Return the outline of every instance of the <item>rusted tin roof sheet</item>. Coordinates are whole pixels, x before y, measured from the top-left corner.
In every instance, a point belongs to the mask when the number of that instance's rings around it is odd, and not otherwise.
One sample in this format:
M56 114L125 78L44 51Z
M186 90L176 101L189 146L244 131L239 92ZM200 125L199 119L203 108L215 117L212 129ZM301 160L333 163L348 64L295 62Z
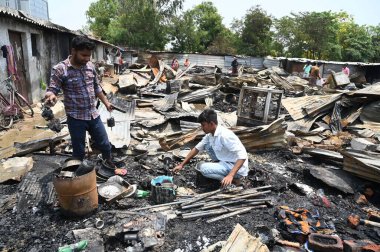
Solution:
M326 109L331 105L335 104L335 101L339 100L342 94L336 94L332 95L325 95L311 96L307 96L296 98L288 98L282 100L282 104L290 114L293 120L298 120L308 115L313 116L318 114Z

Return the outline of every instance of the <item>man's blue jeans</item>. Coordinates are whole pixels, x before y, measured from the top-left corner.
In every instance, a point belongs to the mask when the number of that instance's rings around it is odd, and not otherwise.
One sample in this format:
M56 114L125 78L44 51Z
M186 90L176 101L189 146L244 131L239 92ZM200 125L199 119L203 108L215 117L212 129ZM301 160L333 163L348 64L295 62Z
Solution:
M83 160L85 156L85 143L86 131L88 131L97 148L102 152L103 159L107 159L111 158L111 145L108 139L107 133L101 120L99 115L97 118L89 120L81 120L73 118L74 117L67 116L67 121L72 143L73 149L73 157Z
M209 178L221 181L222 180L227 176L232 169L234 165L234 163L230 162L218 161L214 151L210 145L205 145L205 150L209 155L213 162L202 162L198 163L196 169L201 172L204 177L208 177ZM237 179L242 177L241 175L237 174L233 177Z

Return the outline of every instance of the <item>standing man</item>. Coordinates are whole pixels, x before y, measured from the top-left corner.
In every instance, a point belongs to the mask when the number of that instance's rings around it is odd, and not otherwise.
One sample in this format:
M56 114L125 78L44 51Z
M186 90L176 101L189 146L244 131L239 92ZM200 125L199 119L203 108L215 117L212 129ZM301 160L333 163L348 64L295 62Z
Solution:
M309 85L314 86L316 86L317 82L317 80L321 79L320 72L320 68L319 68L321 64L319 61L317 64L314 62L313 61L310 73Z
M232 68L232 74L237 75L238 73L238 62L236 57L234 57L234 59L231 64Z
M310 73L312 66L311 67L311 62L309 61L308 60L306 64L303 68L304 72L303 74L303 78L309 78Z
M186 68L190 66L190 62L188 58L186 58L184 63L184 67L186 67Z
M217 116L216 112L210 109L206 109L198 116L198 122L201 123L202 129L206 134L201 141L190 152L182 163L174 168L173 172L178 172L183 169L184 165L186 164L201 151L207 151L211 158L215 162L198 163L197 168L202 174L203 176L221 181L222 186L229 186L231 183L240 184L240 179L248 175L248 156L245 148L238 137L230 130L218 125Z
M115 55L114 58L114 74L118 74L116 75L120 74L120 60L121 54L119 50L118 50Z
M77 36L72 41L71 55L65 60L53 67L49 86L45 95L47 104L54 106L57 100L56 94L62 89L64 94L64 104L67 117L67 121L73 147L73 157L83 160L85 155L85 141L86 131L88 131L98 148L102 153L102 157L110 167L115 167L111 158L111 146L103 124L96 108L97 98L99 98L106 107L108 111L112 111L112 105L107 99L98 83L94 66L90 61L91 54L95 47L94 43L84 36Z

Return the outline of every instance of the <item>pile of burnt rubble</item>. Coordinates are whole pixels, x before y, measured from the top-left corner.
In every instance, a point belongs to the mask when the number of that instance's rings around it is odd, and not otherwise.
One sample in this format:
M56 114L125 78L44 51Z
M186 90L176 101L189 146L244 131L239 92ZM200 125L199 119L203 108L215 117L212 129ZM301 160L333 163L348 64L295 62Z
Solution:
M89 138L87 148L87 159L83 162L69 158L71 147L64 116L60 118L63 128L51 137L17 143L10 154L2 147L0 211L2 215L0 246L3 251L70 251L69 245L85 251L341 251L380 251L380 197L378 184L380 180L380 119L378 113L380 102L380 84L355 84L334 73L329 80L334 82L336 89L311 86L296 73L289 74L277 67L260 70L241 67L237 76L222 71L226 69L198 67L194 65L175 71L161 61L152 59L148 65L133 65L116 78L103 78L104 85L118 90L108 97L119 109L111 114L100 104L99 109L104 124L112 116L115 122L106 129L114 149L114 160L119 169L112 169L102 162ZM172 174L172 169L204 135L196 121L197 116L206 108L217 109L219 123L231 129L239 137L249 153L250 173L242 187L221 188L218 182L204 178L193 169L197 161L209 159L207 155L199 155L182 174ZM7 132L2 132L2 137L7 137Z

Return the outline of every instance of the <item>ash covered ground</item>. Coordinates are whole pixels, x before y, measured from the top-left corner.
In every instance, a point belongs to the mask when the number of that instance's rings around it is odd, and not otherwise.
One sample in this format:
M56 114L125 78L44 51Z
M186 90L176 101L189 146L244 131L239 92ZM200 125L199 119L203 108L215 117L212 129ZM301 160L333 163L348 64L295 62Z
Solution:
M336 229L336 233L343 239L369 239L376 243L380 243L379 229L361 226L356 230L349 228L346 223L347 215L352 214L362 214L361 206L356 203L353 195L345 195L309 175L308 168L311 166L323 168L325 164L318 160L306 156L296 156L287 150L268 151L250 154L250 171L246 185L247 188L269 185L273 186L271 196L273 204L273 208L253 210L249 213L208 224L205 219L183 220L179 218L167 221L164 244L150 251L199 251L204 247L221 240L226 240L237 223L241 224L251 235L260 235L263 241L272 250L274 242L270 235L270 229L275 228L280 230L278 221L274 217L274 213L277 206L286 205L294 209L301 207L306 208L313 212L318 211L321 217L332 222ZM105 227L110 228L118 223L112 215L112 210L127 210L148 205L149 201L145 199L125 199L111 205L101 202L97 211L93 214L84 218L71 218L63 217L58 209L52 205L41 204L34 208L10 208L2 214L0 222L0 248L4 251L56 251L59 246L75 242L69 231L94 226L94 219L98 217L105 221ZM127 180L131 183L137 183L140 189L147 189L147 183L153 177L166 173L157 157L150 156L142 161L137 161L132 157L125 161L128 168ZM43 176L41 180L50 180L64 157L33 155L35 161L33 171L44 170L47 175ZM298 189L292 185L296 182L307 184L315 190L322 188L331 204L330 208L314 205L312 199L302 194ZM196 162L191 162L182 174L173 176L175 183L179 186L191 187L197 192L209 191L216 188L196 188L196 174L193 169ZM104 234L103 236L105 251L125 251L126 245L121 236L110 237ZM19 183L9 183L0 185L0 193L2 198L16 196L19 192ZM143 162L152 168L149 172L140 167ZM380 206L378 199L374 198L372 202L376 207ZM355 189L360 191L363 184L359 183Z

